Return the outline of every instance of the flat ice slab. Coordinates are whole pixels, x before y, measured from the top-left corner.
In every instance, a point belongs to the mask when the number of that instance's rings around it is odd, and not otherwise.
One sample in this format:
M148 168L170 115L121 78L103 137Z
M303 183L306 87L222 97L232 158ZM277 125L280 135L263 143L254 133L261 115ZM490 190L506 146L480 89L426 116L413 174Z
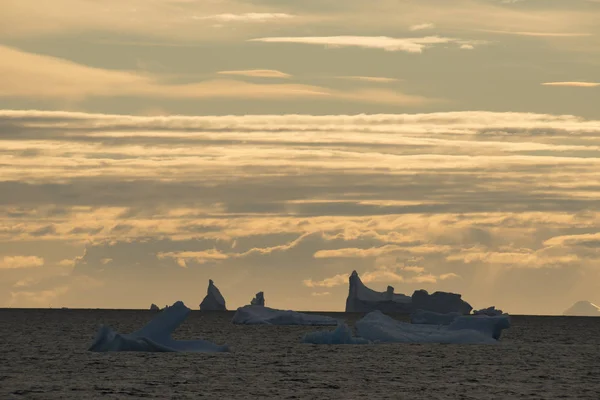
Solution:
M204 340L177 341L171 338L172 333L185 319L191 310L179 301L161 312L141 329L130 334L122 334L117 332L105 325L101 326L93 343L88 350L96 352L123 351L164 352L225 352L230 350L227 345L220 346Z
M496 309L494 305L490 307L478 310L474 310L473 313L475 315L479 315L496 316L503 315L503 311L499 309Z
M418 325L398 321L378 311L373 311L357 322L356 327L358 336L374 342L417 343L445 343L468 344L491 344L496 343L500 332L510 326L509 316L492 317L478 316L460 316L451 324L447 326L437 325Z
M462 315L462 314L455 312L447 313L445 314L422 310L417 310L411 314L411 323L414 324L441 325L449 325Z
M330 317L317 315L306 314L288 310L281 310L255 305L250 305L238 308L232 320L233 324L260 325L296 325L329 326L337 326L338 320Z
M331 345L336 344L367 344L370 342L366 339L353 336L352 331L346 324L339 324L334 331L317 331L306 334L303 339L303 343L316 344L327 344Z

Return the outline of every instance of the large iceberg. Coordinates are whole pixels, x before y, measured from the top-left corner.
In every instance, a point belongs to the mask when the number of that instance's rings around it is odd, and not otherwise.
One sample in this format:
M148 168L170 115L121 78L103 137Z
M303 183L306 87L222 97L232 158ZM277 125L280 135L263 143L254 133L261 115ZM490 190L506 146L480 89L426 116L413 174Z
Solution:
M218 288L214 284L213 280L211 279L208 286L207 294L203 300L200 305L200 310L205 311L226 311L226 305L225 300Z
M462 315L462 314L454 312L445 314L422 310L415 310L411 315L411 323L414 324L442 325L449 325Z
M420 310L436 312L436 313L445 314L455 312L466 315L470 314L472 309L471 305L464 301L459 294L443 292L437 292L430 294L425 290L416 290L412 296L412 306L414 310Z
M233 324L260 325L302 325L325 326L334 326L338 324L338 320L330 317L317 315L306 314L288 310L279 310L256 305L250 305L238 308L232 320Z
M490 307L478 310L473 310L473 314L476 315L496 316L504 314L502 310L498 309L497 310L494 305Z
M251 301L250 305L265 306L264 292L260 291L262 292L258 292L255 296Z
M378 310L388 312L409 313L411 310L411 298L402 294L394 294L394 287L388 286L387 292L378 292L371 289L364 285L360 279L357 272L353 271L349 278L349 292L346 303L346 312L369 312L374 310Z
M334 331L317 331L306 334L303 339L303 343L318 344L367 344L370 342L366 339L352 336L352 330L345 324L340 323Z
M356 327L358 336L374 342L417 343L445 343L468 344L489 344L496 343L501 331L511 326L508 316L494 317L468 316L460 316L448 326L436 325L418 325L398 321L378 311L373 311L357 322Z
M569 316L600 316L600 307L588 301L579 301L572 306L564 312L564 315Z
M180 341L171 339L172 333L185 319L191 310L179 301L160 313L141 329L130 334L122 334L117 332L105 325L101 326L93 343L88 350L96 352L123 351L168 352L225 352L230 350L227 345L217 345L205 340Z

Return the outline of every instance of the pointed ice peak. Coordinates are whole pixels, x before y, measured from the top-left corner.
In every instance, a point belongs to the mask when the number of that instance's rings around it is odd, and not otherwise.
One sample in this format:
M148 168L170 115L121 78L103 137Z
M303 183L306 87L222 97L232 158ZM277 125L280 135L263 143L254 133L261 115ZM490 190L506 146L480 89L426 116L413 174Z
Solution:
M212 279L209 279L209 284L207 290L207 294L200 305L200 310L215 311L226 311L226 305L225 300L222 295L219 289L217 288Z

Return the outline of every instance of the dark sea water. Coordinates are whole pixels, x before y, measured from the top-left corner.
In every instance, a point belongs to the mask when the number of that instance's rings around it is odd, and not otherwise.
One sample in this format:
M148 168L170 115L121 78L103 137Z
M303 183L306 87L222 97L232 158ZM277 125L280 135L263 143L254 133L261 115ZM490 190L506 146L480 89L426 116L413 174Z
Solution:
M237 326L230 323L233 312L192 312L186 321L176 332L175 337L181 339L201 338L231 346L231 353L211 354L185 353L91 353L86 350L93 340L98 324L105 323L124 333L138 329L155 315L152 311L128 310L34 310L0 309L0 399L86 399L95 398L252 399L256 398L295 399L493 399L528 398L532 399L577 398L600 399L600 318L512 316L513 327L507 331L499 345L405 345L399 344L340 346L321 346L301 344L302 334L316 329L309 327ZM360 314L320 313L344 319L352 325Z

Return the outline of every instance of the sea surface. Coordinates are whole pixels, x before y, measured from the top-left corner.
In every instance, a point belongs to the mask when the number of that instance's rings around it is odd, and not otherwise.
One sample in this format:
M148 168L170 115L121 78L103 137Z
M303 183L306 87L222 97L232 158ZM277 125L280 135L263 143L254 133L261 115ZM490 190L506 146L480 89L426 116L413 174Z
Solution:
M155 312L140 310L46 310L0 309L0 399L80 399L103 398L216 399L504 399L518 398L539 399L567 398L578 399L600 399L600 318L512 316L513 327L507 331L498 345L409 345L399 344L320 346L300 343L302 336L309 331L328 328L260 326L237 326L230 323L233 312L192 312L174 336L180 339L202 338L231 346L231 352L216 354L182 353L93 353L87 351L99 324L104 323L125 334L137 329L154 316ZM352 325L361 314L320 313L344 319Z

